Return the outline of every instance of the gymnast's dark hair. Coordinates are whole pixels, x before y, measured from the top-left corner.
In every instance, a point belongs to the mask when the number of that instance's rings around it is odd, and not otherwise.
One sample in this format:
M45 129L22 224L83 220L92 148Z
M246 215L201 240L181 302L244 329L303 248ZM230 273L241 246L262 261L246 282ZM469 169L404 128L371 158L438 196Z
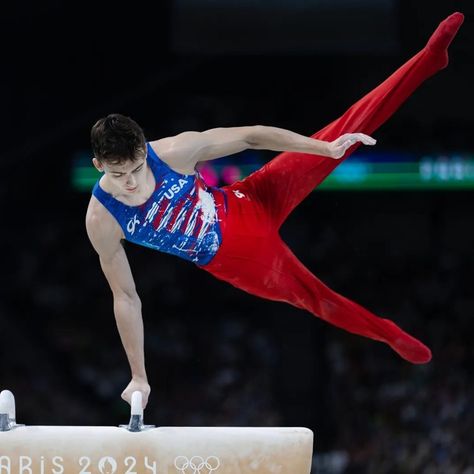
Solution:
M94 155L100 161L104 161L115 164L121 164L129 160L134 161L138 160L138 153L145 149L146 143L144 133L140 126L132 119L123 115L115 113L100 119L94 124L91 130L91 143Z

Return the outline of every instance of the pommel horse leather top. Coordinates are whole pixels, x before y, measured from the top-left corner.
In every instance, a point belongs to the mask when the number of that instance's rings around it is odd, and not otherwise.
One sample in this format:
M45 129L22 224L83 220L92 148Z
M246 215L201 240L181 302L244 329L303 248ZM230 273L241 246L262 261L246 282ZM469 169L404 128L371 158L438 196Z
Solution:
M14 396L6 390L0 394L0 474L170 474L310 474L313 446L313 432L307 428L291 427L260 428L256 427L155 427L143 424L143 411L141 407L141 393L135 392L132 398L132 412L129 425L122 425L118 427L86 426L28 426L16 424Z

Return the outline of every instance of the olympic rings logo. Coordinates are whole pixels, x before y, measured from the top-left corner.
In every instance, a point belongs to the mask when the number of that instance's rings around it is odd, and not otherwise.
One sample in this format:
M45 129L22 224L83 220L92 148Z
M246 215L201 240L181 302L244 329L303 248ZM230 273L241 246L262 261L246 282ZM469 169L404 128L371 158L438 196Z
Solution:
M213 456L208 456L205 460L200 456L194 456L190 459L184 456L177 456L174 461L174 465L178 471L184 474L209 474L217 470L220 466L220 461L217 457Z

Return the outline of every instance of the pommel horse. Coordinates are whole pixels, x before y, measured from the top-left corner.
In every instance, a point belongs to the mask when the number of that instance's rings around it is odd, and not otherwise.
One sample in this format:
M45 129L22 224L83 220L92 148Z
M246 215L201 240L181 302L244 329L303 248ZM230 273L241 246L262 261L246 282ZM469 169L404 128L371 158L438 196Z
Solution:
M293 427L158 427L143 424L142 393L134 391L131 404L131 415L129 424L116 427L96 426L28 426L16 423L15 399L11 391L5 390L0 393L0 474L310 474L313 446L313 432L307 428Z

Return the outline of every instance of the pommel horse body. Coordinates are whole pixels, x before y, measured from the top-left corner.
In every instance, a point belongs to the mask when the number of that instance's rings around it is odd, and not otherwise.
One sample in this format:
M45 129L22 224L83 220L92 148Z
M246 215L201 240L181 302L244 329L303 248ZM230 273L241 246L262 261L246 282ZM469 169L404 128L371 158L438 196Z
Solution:
M0 394L0 474L310 474L313 446L313 432L307 428L291 427L262 428L258 427L158 427L143 424L143 414L141 392L135 392L132 397L130 423L119 427L87 426L25 426L16 423L15 402L12 392L5 390Z

